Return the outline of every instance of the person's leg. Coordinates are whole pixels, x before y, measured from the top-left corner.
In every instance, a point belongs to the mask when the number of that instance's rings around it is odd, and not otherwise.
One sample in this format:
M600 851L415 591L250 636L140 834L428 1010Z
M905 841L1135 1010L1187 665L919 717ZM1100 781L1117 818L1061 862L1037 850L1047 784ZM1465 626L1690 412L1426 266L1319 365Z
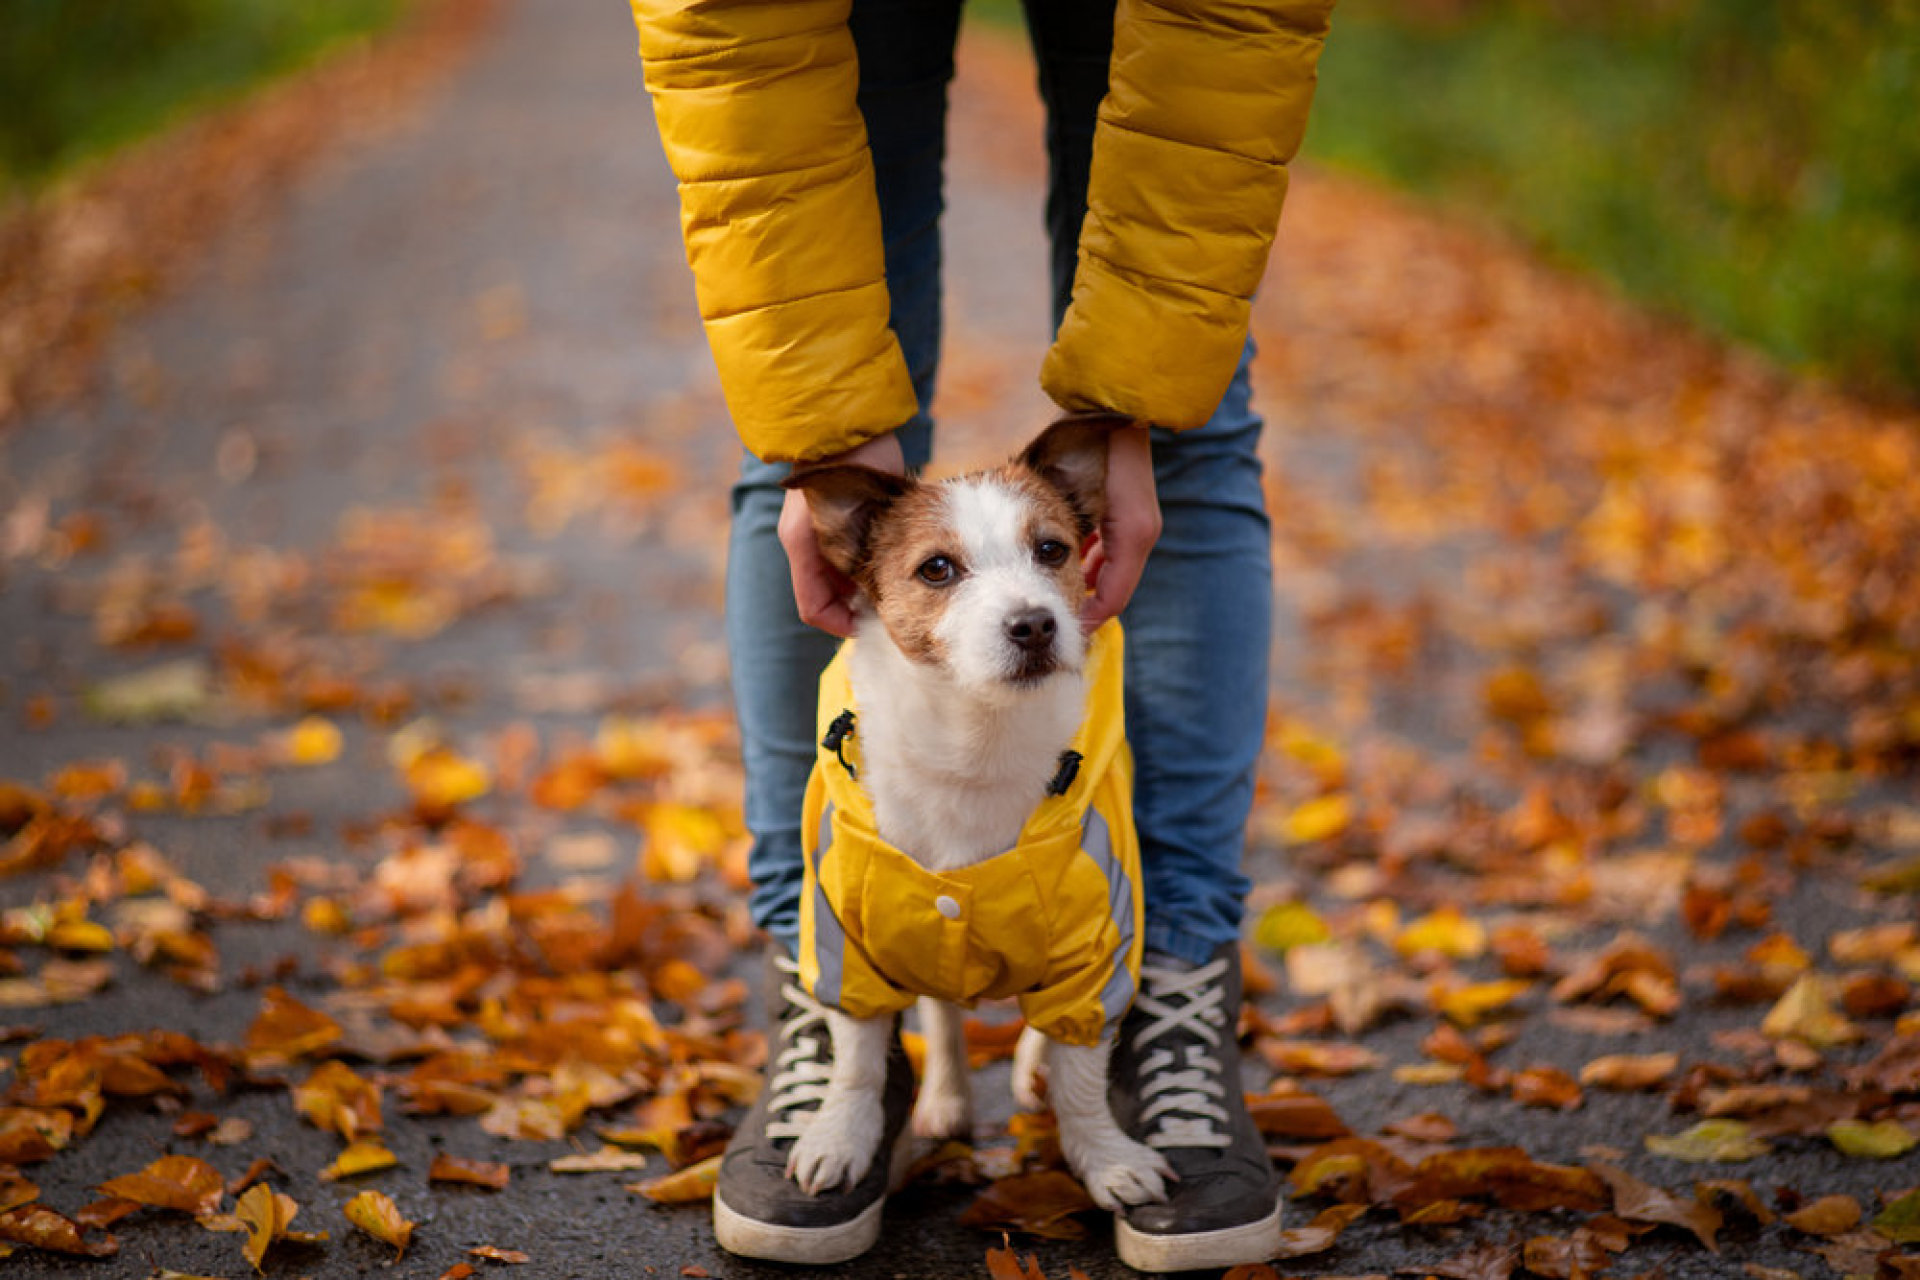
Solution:
M726 625L746 780L745 818L754 841L747 868L754 885L750 903L753 920L793 953L798 943L798 905L803 873L799 821L806 779L814 757L815 689L837 642L798 620L785 553L775 537L789 467L747 458L733 492L726 594ZM894 331L902 344L921 409L898 433L910 468L924 467L931 447L931 407L941 338L939 214L941 210L946 105L959 12L958 0L859 0L849 20L861 60L860 102L875 163Z
M747 458L734 491L727 578L727 629L746 778L745 817L755 840L749 862L752 918L776 939L768 970L769 1019L774 1023L766 1087L738 1126L723 1158L714 1201L715 1236L731 1252L778 1261L821 1264L847 1260L871 1246L900 1143L913 1090L910 1067L895 1033L886 1058L881 1149L859 1183L808 1195L785 1172L791 1150L819 1107L817 1084L829 1078L835 1047L826 1031L828 1011L799 986L795 960L803 869L799 816L814 755L816 689L836 641L798 622L785 554L775 536L788 468ZM909 467L924 467L931 444L931 405L940 337L939 224L946 99L960 0L856 0L850 22L861 62L860 98L875 162L894 327L918 392L919 413L898 432Z
M1154 464L1164 528L1127 611L1126 717L1136 764L1135 811L1141 842L1146 948L1139 993L1120 1031L1112 1066L1109 1100L1126 1132L1164 1154L1179 1175L1164 1202L1130 1207L1116 1221L1116 1245L1122 1260L1142 1270L1186 1270L1265 1260L1278 1250L1282 1226L1279 1183L1243 1100L1235 1029L1242 994L1237 946L1248 883L1241 866L1256 763L1264 733L1271 619L1270 535L1257 452L1261 426L1249 403L1250 340L1231 385L1207 425L1185 433L1154 431ZM1076 240L1084 217L1095 112L1103 92L1112 7L1089 1L1060 5L1035 0L1027 9L1049 111L1052 172L1047 221L1054 243L1056 326L1070 297Z

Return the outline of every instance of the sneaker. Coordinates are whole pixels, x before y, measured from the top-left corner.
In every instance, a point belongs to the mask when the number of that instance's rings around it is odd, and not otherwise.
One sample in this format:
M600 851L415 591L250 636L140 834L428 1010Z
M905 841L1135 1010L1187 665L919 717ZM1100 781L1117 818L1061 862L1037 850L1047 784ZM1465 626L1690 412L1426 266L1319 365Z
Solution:
M810 1196L786 1175L788 1153L823 1099L833 1057L826 1007L811 997L799 982L797 961L776 951L771 961L768 988L778 995L776 1043L765 1088L738 1127L724 1154L713 1203L715 1233L720 1246L737 1255L786 1263L825 1264L847 1261L866 1251L878 1238L885 1195L905 1171L912 1150L906 1137L914 1087L911 1069L895 1027L883 1100L885 1122L882 1149L860 1182Z
M1244 1101L1236 1032L1243 985L1237 943L1227 943L1199 967L1153 953L1142 963L1140 989L1116 1040L1109 1095L1117 1120L1129 1135L1162 1153L1178 1174L1164 1202L1129 1207L1116 1221L1116 1248L1121 1260L1135 1269L1153 1272L1217 1268L1268 1261L1280 1250L1283 1215L1280 1183Z

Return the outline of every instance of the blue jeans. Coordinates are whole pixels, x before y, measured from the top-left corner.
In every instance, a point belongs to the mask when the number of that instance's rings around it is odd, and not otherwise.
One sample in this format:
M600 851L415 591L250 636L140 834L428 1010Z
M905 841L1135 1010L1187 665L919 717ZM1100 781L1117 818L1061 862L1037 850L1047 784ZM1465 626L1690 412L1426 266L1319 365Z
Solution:
M1271 614L1270 536L1257 449L1262 424L1250 408L1251 341L1214 417L1195 431L1152 433L1163 532L1127 611L1126 715L1136 762L1136 820L1141 834L1147 947L1198 964L1238 935L1248 886L1240 865L1266 715ZM814 752L816 684L837 642L798 621L785 555L775 535L787 467L747 458L734 491L727 582L727 630L746 775L745 818L755 840L749 863L754 921L796 949L802 874L800 811ZM898 431L910 468L926 465L932 445L931 405L941 336L940 242L946 101L960 6L957 0L855 0L850 23L862 62L860 98L876 166L894 330L914 380L921 410ZM1032 0L1027 14L1047 110L1051 174L1047 206L1056 325L1070 296L1078 230L1084 217L1095 110L1105 91L1112 32L1112 1Z

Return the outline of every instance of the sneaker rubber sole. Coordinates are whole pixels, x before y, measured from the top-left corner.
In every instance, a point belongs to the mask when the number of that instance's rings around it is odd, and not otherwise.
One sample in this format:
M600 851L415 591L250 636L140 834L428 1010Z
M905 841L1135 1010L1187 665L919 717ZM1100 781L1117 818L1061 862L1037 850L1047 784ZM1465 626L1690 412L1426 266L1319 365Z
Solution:
M1202 1232L1171 1234L1149 1233L1133 1228L1122 1217L1115 1220L1115 1249L1122 1263L1136 1270L1146 1272L1168 1272L1223 1268L1269 1261L1279 1253L1282 1241L1284 1205L1278 1200L1271 1214L1254 1222Z
M717 1242L728 1252L743 1257L769 1261L815 1265L827 1265L851 1260L868 1251L879 1238L885 1195L849 1221L821 1227L802 1227L756 1220L730 1207L716 1189L713 1204L713 1224ZM912 1165L913 1147L910 1128L903 1128L890 1157L888 1193L902 1186Z

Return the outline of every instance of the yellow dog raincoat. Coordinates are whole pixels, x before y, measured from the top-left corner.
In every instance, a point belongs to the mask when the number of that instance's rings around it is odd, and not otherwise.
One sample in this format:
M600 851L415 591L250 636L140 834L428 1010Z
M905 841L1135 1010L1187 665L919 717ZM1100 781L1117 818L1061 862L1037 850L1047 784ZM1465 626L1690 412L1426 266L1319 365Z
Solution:
M801 901L800 971L804 986L817 998L861 1019L893 1014L925 995L968 1006L983 998L1017 997L1027 1024L1066 1044L1090 1045L1126 1010L1135 990L1141 954L1139 850L1132 815L1132 759L1124 732L1121 630L1111 620L1092 636L1087 657L1088 711L1048 795L1029 817L1014 848L947 874L929 871L878 836L870 797L858 781L857 726L844 646L821 679L819 713L822 740L804 806L805 879Z

